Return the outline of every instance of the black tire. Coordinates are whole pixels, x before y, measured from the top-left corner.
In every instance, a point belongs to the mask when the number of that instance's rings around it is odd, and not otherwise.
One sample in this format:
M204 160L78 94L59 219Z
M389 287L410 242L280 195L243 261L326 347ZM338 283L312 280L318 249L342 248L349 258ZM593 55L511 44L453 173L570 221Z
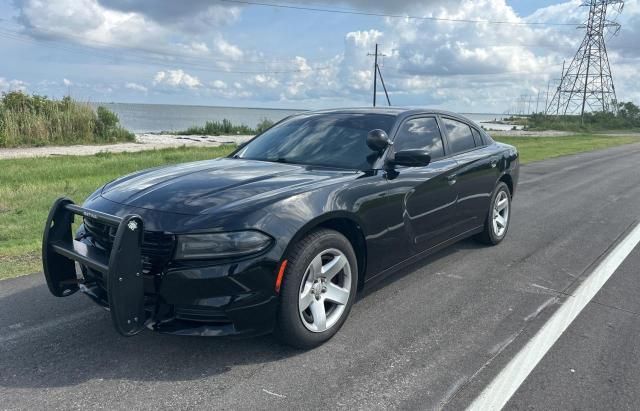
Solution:
M503 182L499 182L496 186L490 200L489 210L488 210L484 225L484 230L475 237L475 239L484 244L491 245L496 245L503 241L507 234L511 218L511 193L507 185ZM506 226L501 234L497 233L494 227L493 220L493 214L495 202L499 195L504 192L508 202L508 214L506 220Z
M336 231L328 229L319 229L312 232L294 245L286 257L288 261L282 281L275 333L281 342L297 348L308 349L318 346L333 337L346 321L356 296L358 280L358 271L356 255L351 244L346 237ZM304 323L299 308L300 291L308 268L315 257L329 249L339 250L347 259L350 270L350 277L348 281L345 271L341 271L342 281L347 281L350 285L350 291L347 303L344 306L344 310L336 323L324 331L310 331Z

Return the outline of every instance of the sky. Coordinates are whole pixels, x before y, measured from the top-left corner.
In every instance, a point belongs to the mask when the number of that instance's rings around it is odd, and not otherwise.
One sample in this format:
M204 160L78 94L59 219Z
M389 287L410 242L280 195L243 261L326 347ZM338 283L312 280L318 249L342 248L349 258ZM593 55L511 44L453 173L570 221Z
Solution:
M371 105L374 61L370 55L378 42L382 54L381 69L393 105L442 108L462 112L512 112L523 95L531 95L532 103L543 106L548 87L560 77L563 61L570 62L585 33L573 25L585 21L587 8L579 6L583 0L448 0L348 0L256 1L264 5L215 0L0 0L0 91L21 90L57 98L68 95L83 101L208 105L307 109ZM610 16L623 25L621 31L606 42L619 101L640 101L640 82L637 78L640 61L640 0L627 0L620 15L610 6ZM334 13L278 7L273 4L335 10L355 10L376 15ZM468 22L406 18L402 16L463 20ZM493 24L485 20L507 22L511 24ZM379 103L385 103L383 94L378 95Z

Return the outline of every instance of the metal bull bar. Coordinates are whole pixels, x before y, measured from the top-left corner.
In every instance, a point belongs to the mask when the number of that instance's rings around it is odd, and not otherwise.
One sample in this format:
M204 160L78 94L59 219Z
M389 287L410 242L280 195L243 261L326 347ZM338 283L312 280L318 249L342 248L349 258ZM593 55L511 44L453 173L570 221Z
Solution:
M125 336L135 335L144 328L146 317L144 306L144 288L142 272L142 263L143 221L139 215L130 215L119 217L83 208L76 205L68 198L58 198L51 208L44 231L42 247L42 255L44 275L49 289L54 296L65 297L77 292L82 281L77 277L75 262L102 273L108 295L108 306L114 326L119 333ZM110 254L100 248L73 239L72 226L75 215L80 215L117 228L115 239Z

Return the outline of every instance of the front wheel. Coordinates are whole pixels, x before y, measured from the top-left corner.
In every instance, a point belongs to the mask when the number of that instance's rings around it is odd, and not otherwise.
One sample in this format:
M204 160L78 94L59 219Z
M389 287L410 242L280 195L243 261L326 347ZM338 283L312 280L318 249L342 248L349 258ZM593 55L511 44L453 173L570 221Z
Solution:
M489 209L484 226L484 230L476 237L480 242L491 245L498 245L505 237L508 230L511 214L511 194L507 185L503 182L499 182L494 190L491 200Z
M358 271L355 253L349 241L341 234L333 230L321 229L310 234L293 246L289 254L282 284L276 329L276 334L284 343L300 348L311 348L321 344L329 339L341 328L347 317L355 298L358 281Z

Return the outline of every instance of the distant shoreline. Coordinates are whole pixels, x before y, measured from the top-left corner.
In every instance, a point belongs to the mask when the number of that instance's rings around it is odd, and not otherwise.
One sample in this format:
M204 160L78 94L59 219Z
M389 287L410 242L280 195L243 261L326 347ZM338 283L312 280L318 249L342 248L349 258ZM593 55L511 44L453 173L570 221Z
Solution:
M151 106L171 106L188 107L201 108L224 109L258 110L281 111L292 111L301 112L310 111L310 109L284 108L256 107L230 106L203 105L199 104L161 103L140 103L118 102L89 102L90 105L95 106L103 105L112 106L120 105Z
M123 126L134 133L171 133L204 126L208 122L220 122L226 119L235 125L248 127L253 129L265 119L275 122L289 116L306 112L310 110L302 109L246 107L196 105L184 104L134 103L118 102L94 102L90 105L95 107L102 105L117 114ZM511 127L493 123L494 119L501 120L504 116L498 113L462 113L470 119L478 123L484 123L487 129L510 129Z
M289 111L303 112L316 110L317 109L286 108L278 107L280 108L267 107L245 106L231 106L217 105L195 104L171 103L148 103L126 102L89 102L90 105L127 105L150 106L173 106L188 107L203 108L226 109L258 110ZM488 112L460 112L460 114L465 115L492 116L497 118L507 116L503 114ZM363 107L361 106L344 106L344 108L357 107ZM405 106L409 108L413 108L414 106ZM421 106L415 106L417 108ZM321 108L317 110L323 110ZM405 107L403 106L397 106L400 107Z

